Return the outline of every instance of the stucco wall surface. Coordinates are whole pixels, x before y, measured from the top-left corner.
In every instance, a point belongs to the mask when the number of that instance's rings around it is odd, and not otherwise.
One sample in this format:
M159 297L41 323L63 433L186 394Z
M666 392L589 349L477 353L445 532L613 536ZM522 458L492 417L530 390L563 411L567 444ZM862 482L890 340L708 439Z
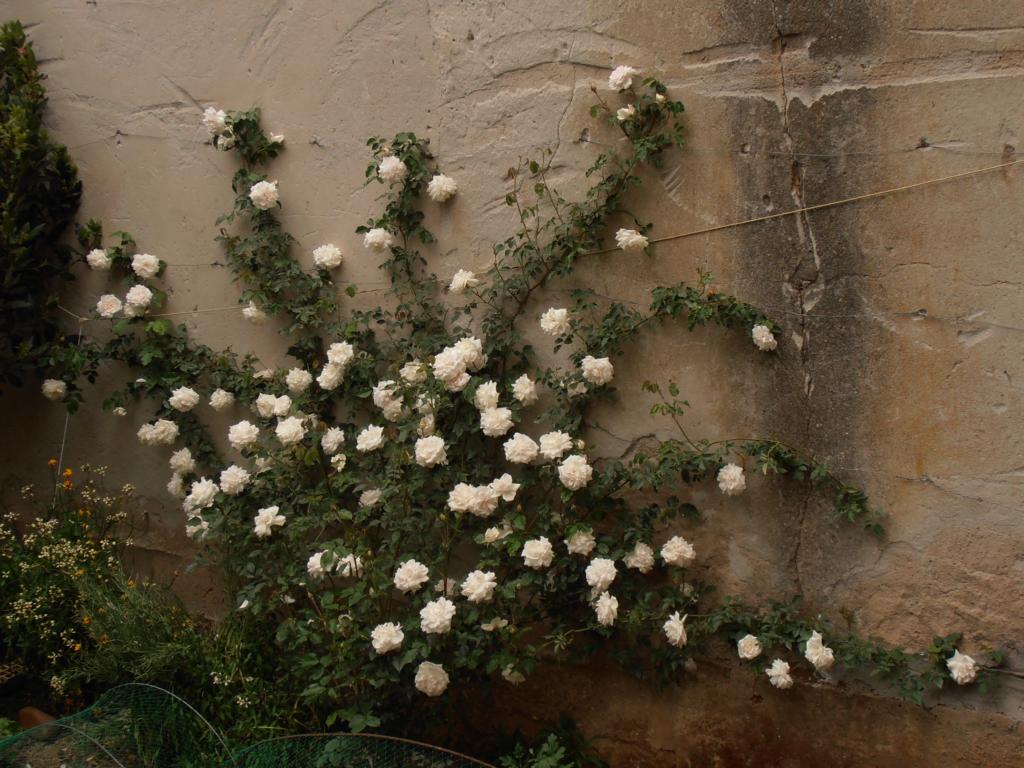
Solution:
M442 167L459 180L460 194L430 225L440 239L433 264L441 275L489 264L492 244L515 227L504 201L506 168L547 145L555 148L556 181L572 192L602 143L617 139L588 116L592 84L604 89L609 67L627 62L659 77L687 107L688 148L647 180L634 208L662 236L834 200L1016 159L1024 117L1024 3L882 0L591 0L482 2L322 0L7 0L1 14L26 21L49 79L52 131L73 151L86 189L81 215L133 232L141 248L168 261L169 310L230 306L239 293L220 261L214 219L231 205L231 159L210 149L199 121L203 106L263 107L265 126L287 136L287 150L271 171L281 182L284 224L298 237L305 264L317 244L334 241L346 252L343 279L371 289L381 278L353 231L374 209L375 190L363 187L366 137L410 129L428 137ZM789 484L751 478L749 494L725 501L710 485L693 491L707 519L691 531L709 579L752 599L803 593L806 611L852 615L863 632L918 647L940 632L962 628L968 653L1001 645L1018 671L1024 616L1024 444L1021 403L1024 381L1023 169L1011 168L918 190L666 243L641 260L618 253L595 258L555 292L582 283L615 298L646 303L651 287L713 271L717 287L766 308L785 328L777 356L759 355L733 333L666 327L641 338L618 368L622 401L601 415L600 449L610 456L672 431L638 394L644 379L677 380L695 409L685 418L690 433L711 437L770 435L807 448L862 487L891 515L882 542L830 520L828 502ZM681 689L657 692L597 669L554 676L516 695L525 718L540 692L545 712L567 703L619 765L1019 765L1024 759L1024 685L1010 674L994 695L945 695L932 710L914 709L855 680L781 693L714 659ZM108 464L115 479L137 485L151 515L136 552L140 567L167 576L189 560L181 512L165 493L166 456L138 450L134 432L148 413L119 419L98 410L99 394L69 423L67 459ZM41 477L61 442L64 414L32 391L0 399L5 438L0 447L6 485ZM197 339L282 362L284 345L272 332L254 334L238 313L204 313L183 319ZM181 575L176 585L195 606L216 613L218 593L206 574ZM97 275L84 275L64 301L83 313L103 290Z

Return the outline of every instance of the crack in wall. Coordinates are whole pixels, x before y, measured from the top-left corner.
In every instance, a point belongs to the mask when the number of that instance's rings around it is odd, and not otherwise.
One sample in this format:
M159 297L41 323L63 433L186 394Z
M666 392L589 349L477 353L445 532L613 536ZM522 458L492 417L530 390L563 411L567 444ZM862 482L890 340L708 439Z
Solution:
M808 324L808 314L817 303L824 291L820 254L816 237L807 211L794 218L798 239L804 251L782 286L785 294L795 304L799 314L799 332L793 340L797 343L805 402L804 443L811 433L813 413L810 400L814 386L813 375L809 368L810 344L810 330ZM784 22L773 2L772 8L775 25L779 82L781 93L781 111L783 147L791 155L789 188L791 196L797 208L805 208L807 203L804 191L802 165L796 155L789 117L790 95L787 88L785 61L787 44L792 40L807 45L803 34L788 34L784 29ZM795 578L798 591L803 592L800 555L802 547L805 523L809 513L813 492L809 487L801 503L795 542L789 563Z

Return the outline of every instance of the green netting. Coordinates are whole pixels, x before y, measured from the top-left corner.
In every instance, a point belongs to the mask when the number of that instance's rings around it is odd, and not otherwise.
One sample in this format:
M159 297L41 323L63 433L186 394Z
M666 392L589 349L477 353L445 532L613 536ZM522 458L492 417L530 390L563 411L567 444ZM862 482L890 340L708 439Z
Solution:
M112 689L84 711L34 728L0 741L0 768L240 768L459 768L494 767L460 754L403 739L372 734L323 734L270 739L233 752L218 732L187 702L160 688L143 684L129 684Z

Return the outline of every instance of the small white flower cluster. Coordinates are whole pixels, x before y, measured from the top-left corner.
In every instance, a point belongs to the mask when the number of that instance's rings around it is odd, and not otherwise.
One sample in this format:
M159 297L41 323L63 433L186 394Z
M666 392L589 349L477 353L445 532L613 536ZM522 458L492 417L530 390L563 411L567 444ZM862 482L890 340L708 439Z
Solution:
M818 631L814 629L805 644L804 656L820 674L826 673L834 666L835 658L833 649L824 644L824 639ZM790 689L794 683L789 662L777 657L765 671L772 686L781 689ZM760 641L755 635L747 633L737 641L737 652L740 659L750 661L758 658L764 650Z

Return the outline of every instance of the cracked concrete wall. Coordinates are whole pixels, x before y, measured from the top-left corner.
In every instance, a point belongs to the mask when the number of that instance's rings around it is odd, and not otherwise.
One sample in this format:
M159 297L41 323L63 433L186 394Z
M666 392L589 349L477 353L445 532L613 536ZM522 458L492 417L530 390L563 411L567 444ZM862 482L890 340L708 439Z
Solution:
M365 136L409 129L428 136L442 166L459 180L461 193L446 214L429 222L441 241L435 260L439 274L488 263L491 243L511 230L502 172L522 155L556 147L556 180L571 192L599 147L616 137L589 119L590 85L601 86L614 63L630 63L660 77L687 106L688 149L648 179L634 209L661 236L856 195L1015 159L1024 109L1024 8L1015 3L906 0L815 0L490 2L275 0L164 3L109 0L8 0L3 15L26 21L50 79L50 125L78 161L86 190L82 214L134 232L141 247L167 260L171 310L229 305L238 294L213 242L215 216L229 207L231 162L203 145L200 107L262 105L269 128L287 134L288 150L272 171L281 180L285 223L300 240L304 261L314 245L332 240L345 250L344 279L371 288L380 278L352 231L374 209L373 191L362 188ZM1021 405L1024 328L1021 170L1010 169L879 199L659 245L648 260L602 255L555 292L583 283L608 296L645 303L650 287L713 271L718 287L767 308L785 328L778 356L760 356L732 333L664 327L640 339L618 370L623 403L602 413L601 450L616 454L642 436L672 434L635 394L644 378L676 379L694 406L686 427L706 437L771 435L805 447L863 486L891 515L881 543L830 520L827 501L788 484L752 479L750 494L725 501L710 486L693 489L706 520L692 529L707 577L752 599L802 592L808 612L852 613L862 631L918 647L936 633L963 628L968 652L1002 645L1020 670L1019 636L1024 626ZM911 708L853 678L779 693L722 659L709 659L682 689L661 693L621 678L598 667L546 678L543 712L566 703L618 765L1019 765L1023 756L1024 689L1011 675L994 695L945 695L933 710ZM100 414L97 397L69 425L69 459L109 463L117 479L138 485L151 514L137 554L140 566L166 576L188 560L180 514L164 495L165 459L135 449L136 420ZM41 478L60 441L64 417L33 393L5 393L1 404L8 429L31 428L32 442L1 447L7 479ZM233 314L203 314L185 320L198 339L280 361L283 347L271 332L257 337ZM178 587L195 605L216 610L216 590L201 573L179 578ZM66 300L79 312L92 305L103 284L85 274ZM515 700L526 717L538 688L528 688Z

